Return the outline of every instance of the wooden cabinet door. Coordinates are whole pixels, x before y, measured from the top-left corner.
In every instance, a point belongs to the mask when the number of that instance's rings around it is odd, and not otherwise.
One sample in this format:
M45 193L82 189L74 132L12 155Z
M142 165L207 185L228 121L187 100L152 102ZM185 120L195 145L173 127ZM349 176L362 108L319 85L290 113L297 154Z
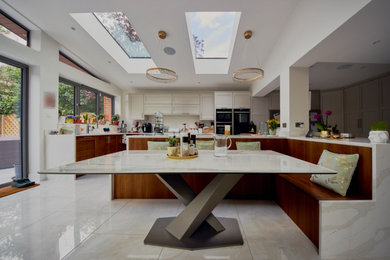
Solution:
M76 137L76 161L79 161L89 159L95 157L95 137Z
M133 95L129 95L130 99L130 118L133 120L144 120L144 96L141 94L131 94Z
M233 108L240 109L250 109L251 105L251 97L249 92L233 92Z
M214 95L210 94L204 94L202 95L201 96L200 115L200 120L214 120L215 113L214 100Z
M100 156L107 154L107 148L108 136L96 136L95 139L95 157Z

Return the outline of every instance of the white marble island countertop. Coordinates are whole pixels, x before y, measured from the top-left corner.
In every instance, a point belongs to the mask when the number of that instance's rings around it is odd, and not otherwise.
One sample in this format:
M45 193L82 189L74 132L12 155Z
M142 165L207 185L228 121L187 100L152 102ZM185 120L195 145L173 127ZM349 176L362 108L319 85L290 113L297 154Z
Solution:
M183 160L176 160L167 158L166 151L124 151L94 158L49 169L40 171L41 174L165 174L181 174L198 173L202 174L213 173L241 173L264 174L291 173L296 173L307 174L311 173L322 174L332 174L336 172L286 155L271 151L229 151L227 157L215 157L213 151L201 150L198 158Z

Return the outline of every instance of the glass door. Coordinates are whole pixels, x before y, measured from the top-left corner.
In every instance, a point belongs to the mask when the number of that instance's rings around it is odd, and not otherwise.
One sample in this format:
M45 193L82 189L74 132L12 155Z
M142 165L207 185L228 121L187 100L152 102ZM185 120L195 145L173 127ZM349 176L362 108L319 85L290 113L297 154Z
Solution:
M0 187L7 185L15 178L18 179L23 179L27 178L27 167L26 162L27 152L25 144L25 137L26 135L23 126L27 123L24 103L26 99L26 79L27 67L24 65L0 56Z

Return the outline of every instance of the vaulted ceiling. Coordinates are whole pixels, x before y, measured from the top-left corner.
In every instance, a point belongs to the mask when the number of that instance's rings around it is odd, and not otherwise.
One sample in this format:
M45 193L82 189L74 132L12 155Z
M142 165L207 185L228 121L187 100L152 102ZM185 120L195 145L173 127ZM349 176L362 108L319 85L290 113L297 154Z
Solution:
M248 0L242 1L224 0L202 1L184 0L180 1L172 0L161 1L145 0L116 0L112 1L102 0L87 1L83 0L36 0L32 1L20 0L6 0L6 2L61 44L63 52L79 61L90 69L93 73L125 90L132 88L157 88L204 89L249 89L249 84L232 82L232 72L242 67L261 66L266 60L277 40L289 17L299 0ZM90 13L93 12L124 12L137 32L157 66L165 67L175 70L180 77L176 82L164 85L147 80L144 74L134 73L128 73L74 20L70 14L75 13ZM218 12L227 11L242 12L239 22L228 74L196 74L194 66L186 20L185 12L199 12L202 11L213 11ZM163 53L162 48L168 46L176 49L176 54L171 56ZM167 38L162 42L157 36L159 29L167 32ZM244 40L243 33L247 30L253 30L253 37L249 40Z

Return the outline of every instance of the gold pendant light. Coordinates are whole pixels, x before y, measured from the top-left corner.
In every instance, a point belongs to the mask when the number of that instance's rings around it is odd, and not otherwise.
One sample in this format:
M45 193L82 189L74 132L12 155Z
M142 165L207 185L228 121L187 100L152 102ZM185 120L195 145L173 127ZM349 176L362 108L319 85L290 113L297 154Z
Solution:
M150 80L161 83L167 83L175 81L178 79L178 74L174 71L170 69L159 67L155 68L150 68L146 70L146 77ZM168 34L164 31L159 31L158 33L158 37L162 40L166 39L167 35Z
M236 70L233 74L233 80L240 82L247 82L259 80L263 78L264 76L264 72L265 71L260 68L243 68ZM252 31L248 30L244 32L244 37L247 41L248 40L252 37ZM245 58L246 56L246 52L244 56Z

